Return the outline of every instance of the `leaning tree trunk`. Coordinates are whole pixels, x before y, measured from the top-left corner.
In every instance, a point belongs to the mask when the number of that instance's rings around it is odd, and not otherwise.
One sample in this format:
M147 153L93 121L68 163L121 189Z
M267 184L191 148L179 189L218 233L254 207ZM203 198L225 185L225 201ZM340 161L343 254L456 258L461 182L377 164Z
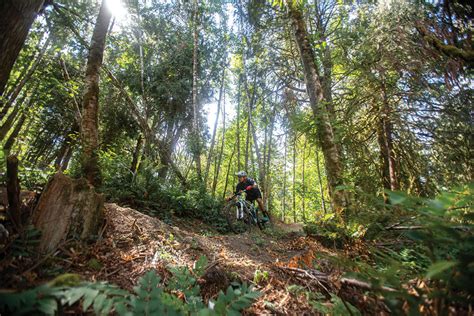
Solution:
M299 50L301 60L303 65L307 92L309 96L311 106L315 120L318 138L325 160L325 164L330 191L331 199L335 209L339 214L347 204L348 200L345 191L335 189L339 186L343 185L343 178L342 165L331 122L329 113L324 103L324 98L320 75L315 60L315 55L311 44L310 39L301 10L292 3L288 3L288 9L289 15L292 25L296 42Z
M37 0L2 0L0 3L1 20L0 25L0 97L4 92L5 87L14 64L25 41L31 26L43 4L51 1Z
M27 113L25 109L18 121L14 129L8 138L4 145L3 150L8 153L9 153L15 142L24 124L27 117Z
M12 105L24 87L27 82L29 81L39 65L46 51L49 46L51 39L51 35L49 35L33 64L28 70L24 77L21 80L15 87L1 111L0 114L0 120L2 120L4 116Z
M107 32L111 17L111 12L105 7L105 0L102 3L92 37L86 71L85 84L85 92L83 98L83 112L81 125L81 133L83 150L82 163L83 172L89 183L95 186L101 185L101 176L98 163L99 137L98 133L99 91L99 71L102 64Z
M98 234L102 222L104 198L103 195L96 193L94 189L86 179L72 179L60 173L56 173L46 186L34 211L33 222L37 229L41 231L41 239L39 247L42 252L49 252L54 250L59 246L62 241L72 239L86 240L91 239Z

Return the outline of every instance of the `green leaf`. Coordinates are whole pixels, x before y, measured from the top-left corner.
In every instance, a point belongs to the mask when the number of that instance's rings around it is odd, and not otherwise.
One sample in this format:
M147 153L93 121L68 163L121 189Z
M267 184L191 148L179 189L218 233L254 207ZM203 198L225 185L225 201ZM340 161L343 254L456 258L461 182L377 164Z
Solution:
M52 298L46 298L48 299L43 299L38 302L38 310L42 312L47 315L55 315L58 308L56 300Z
M390 203L393 205L396 205L401 204L406 201L409 197L406 193L397 191L387 191L387 193L389 196Z
M93 302L95 298L99 293L99 291L98 290L86 288L85 290L84 288L84 292L83 311L86 312Z
M428 269L426 276L426 278L432 278L432 277L437 275L444 271L453 267L459 263L455 261L438 261L430 266Z

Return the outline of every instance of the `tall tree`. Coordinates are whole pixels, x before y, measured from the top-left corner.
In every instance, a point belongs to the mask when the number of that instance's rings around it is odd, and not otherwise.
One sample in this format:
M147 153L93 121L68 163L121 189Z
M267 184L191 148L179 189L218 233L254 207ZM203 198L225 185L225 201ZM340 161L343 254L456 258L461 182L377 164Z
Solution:
M303 14L299 5L293 1L287 1L288 12L294 34L294 37L298 47L301 61L303 65L306 87L314 117L317 130L318 140L321 146L325 160L325 166L329 184L332 203L337 212L341 212L347 204L347 197L345 191L335 189L339 186L343 184L343 167L339 151L334 134L329 112L325 104L323 89L321 82L321 78L315 56L307 29Z
M193 3L193 79L192 94L193 116L193 145L194 157L196 168L197 175L198 179L202 179L201 158L201 153L200 126L199 122L200 118L199 116L200 112L198 97L198 62L199 46L198 48L199 40L199 5L198 0L194 0Z
M93 32L86 69L85 88L82 105L83 105L83 110L81 126L81 133L83 150L82 165L84 174L87 179L92 185L97 186L101 185L101 176L98 159L99 141L98 127L99 99L99 71L102 64L108 27L111 19L111 13L105 4L107 0L103 0Z
M5 87L9 77L12 68L25 41L31 26L39 12L45 5L52 1L46 0L24 0L20 1L12 0L2 0L0 3L0 11L2 15L0 26L0 96L3 95Z

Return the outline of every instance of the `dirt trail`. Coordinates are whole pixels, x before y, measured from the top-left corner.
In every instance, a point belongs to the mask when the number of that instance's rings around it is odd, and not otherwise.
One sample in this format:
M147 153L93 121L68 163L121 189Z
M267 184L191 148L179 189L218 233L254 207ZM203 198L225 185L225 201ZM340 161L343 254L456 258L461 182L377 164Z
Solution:
M204 277L200 279L201 293L204 299L215 298L220 290L224 290L234 281L252 283L263 295L244 313L249 314L287 314L292 315L315 314L303 293L297 294L288 292L288 286L298 281L278 267L300 267L306 264L312 267L316 253L330 252L317 242L304 236L300 225L279 225L277 229L261 232L256 228L244 234L221 235L211 227L194 219L173 218L171 225L133 209L109 203L105 205L105 224L96 243L86 245L72 241L62 245L54 254L43 257L38 265L32 257L27 257L16 264L5 262L0 266L3 286L18 289L27 288L47 282L59 273L77 273L86 280L97 281L108 281L131 291L140 276L151 269L156 270L165 284L170 276L169 267L178 265L191 267L202 254L208 258L209 264ZM324 265L320 265L318 269L325 270ZM308 286L303 280L300 285Z
M236 235L219 235L208 226L195 220L176 219L171 226L156 218L150 217L133 209L122 207L115 204L106 204L106 218L107 222L102 239L89 254L89 258L95 258L103 265L100 270L84 271L84 266L80 267L81 275L87 274L94 279L105 279L126 288L131 288L139 277L148 269L157 269L165 280L168 274L166 269L167 265L186 265L191 266L202 254L207 257L211 267L208 278L212 284L202 284L203 294L207 299L216 294L219 290L227 287L230 281L235 280L250 282L254 281L257 270L261 271L261 279L256 286L263 294L259 301L247 312L251 314L302 313L311 314L311 308L301 296L288 294L286 286L292 283L275 268L279 265L290 265L300 259L304 260L305 256L312 260L315 251L328 251L315 242L304 237L300 225L279 225L276 233L262 233L256 228L244 234Z

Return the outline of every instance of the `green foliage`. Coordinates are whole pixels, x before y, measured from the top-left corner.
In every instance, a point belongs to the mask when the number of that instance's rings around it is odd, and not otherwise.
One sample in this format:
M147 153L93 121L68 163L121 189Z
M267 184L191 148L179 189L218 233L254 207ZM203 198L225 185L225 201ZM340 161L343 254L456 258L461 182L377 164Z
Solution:
M172 268L173 276L164 289L161 285L161 279L153 270L149 271L141 277L131 293L121 289L114 285L103 282L92 283L88 282L80 282L77 275L66 274L58 277L49 283L20 293L0 293L0 312L8 314L23 315L37 314L42 315L56 315L58 311L76 304L80 304L84 313L92 312L96 315L108 315L113 312L121 316L140 315L239 315L242 310L248 307L259 297L260 293L253 290L251 286L237 284L235 290L231 285L225 293L221 292L215 302L210 302L210 307L206 308L199 294L198 278L204 273L208 260L202 256L196 263L194 269L191 271L185 267ZM185 295L183 299L175 294Z
M111 199L128 204L150 215L166 219L171 215L175 215L180 217L195 218L200 219L209 224L215 227L219 232L227 232L227 225L224 218L218 214L223 202L215 198L205 191L201 184L194 184L195 189L183 190L180 185L161 178L156 171L157 167L152 165L147 161L142 162L140 167L136 174L131 174L121 156L108 153L103 155L102 159L107 163L110 173L106 178L103 189Z
M331 298L330 303L323 303L319 301L315 300L311 300L310 302L313 307L316 311L325 315L349 315L353 316L357 315L361 315L358 309L354 307L354 306L347 302L343 302L343 300L339 297L337 295L331 294ZM319 296L323 299L324 297Z
M27 256L31 256L36 253L36 248L40 242L41 232L32 225L29 225L23 230L24 231L15 238L10 246L11 254L13 256L20 256L24 257Z
M263 281L268 281L269 277L269 272L264 270L257 269L254 273L253 283L258 284Z
M217 300L215 302L211 301L210 303L211 309L206 310L202 310L198 315L232 315L230 316L241 315L242 310L248 307L260 296L259 292L253 290L253 287L248 285L245 283L239 287L235 289L230 285L225 293L221 291L218 296Z

